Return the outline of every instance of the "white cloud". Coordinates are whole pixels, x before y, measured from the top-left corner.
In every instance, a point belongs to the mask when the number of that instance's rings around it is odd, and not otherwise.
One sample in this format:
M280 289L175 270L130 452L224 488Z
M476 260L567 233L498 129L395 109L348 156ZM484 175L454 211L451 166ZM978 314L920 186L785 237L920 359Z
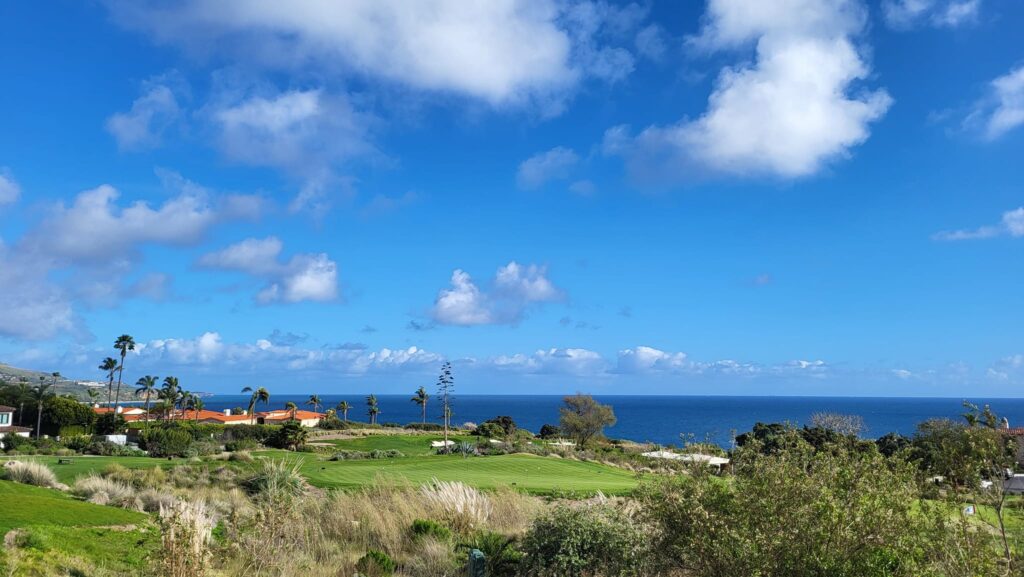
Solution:
M703 173L775 176L793 178L815 174L830 162L848 156L850 149L868 140L870 124L883 116L893 101L884 90L868 91L858 84L869 77L870 69L853 41L863 31L867 15L862 5L854 0L776 0L753 3L742 0L710 0L702 33L690 40L691 48L713 51L735 50L752 43L756 45L755 61L722 69L704 115L694 120L684 119L671 126L650 126L634 137L625 126L610 128L605 135L604 152L624 156L635 178L654 180L691 179Z
M1019 383L1024 382L1024 355L1020 354L1016 354L1002 358L987 369L987 374L989 378L997 381Z
M160 144L163 133L181 118L182 112L176 93L188 88L177 74L168 74L151 79L143 84L143 94L134 101L129 111L115 113L106 120L106 128L113 136L122 150L136 150L155 147Z
M666 371L677 371L688 368L687 355L681 352L671 353L644 346L639 346L634 348L619 350L616 372L625 373L644 373Z
M1024 64L991 81L989 96L976 104L973 110L964 123L967 128L979 130L987 140L995 140L1024 124Z
M521 188L530 189L540 188L549 181L568 178L570 171L579 161L578 155L571 149L559 146L545 152L536 154L521 163L518 168L517 181Z
M267 304L274 302L331 301L338 298L337 264L325 254L301 254L292 256L287 262L281 262L280 257L284 245L276 236L263 239L250 238L215 252L206 254L199 258L198 264L206 268L239 271L267 280L268 284L255 296L258 303Z
M11 250L0 240L0 335L21 339L44 339L63 333L74 333L78 331L76 318L68 296L48 278L49 270L45 263L17 250Z
M140 365L150 367L184 367L203 370L230 368L234 370L252 373L290 371L324 371L347 374L389 373L433 371L444 361L442 356L413 346L402 349L383 348L376 351L369 351L364 348L344 345L315 348L302 347L295 344L277 344L264 338L250 343L226 343L218 332L211 331L194 338L155 339L138 345L136 353Z
M21 189L19 185L14 179L7 168L0 167L0 207L6 204L11 204L15 202L19 199L21 193Z
M431 312L434 321L441 324L465 326L492 324L515 323L522 319L528 309L536 304L561 300L563 295L546 276L546 268L535 265L520 265L514 261L497 270L491 291L485 292L478 287L467 273L459 269L454 271L451 278L451 287L440 291Z
M981 5L981 0L882 0L882 10L886 22L891 28L903 30L910 29L922 24L926 24L938 27L956 27L977 21Z
M599 375L605 373L608 367L607 361L597 352L579 348L553 348L537 351L531 355L517 354L509 356L500 356L487 360L483 365L502 371L509 371L533 374L562 374L580 376Z
M970 240L992 238L1005 235L1016 238L1024 236L1024 206L1003 213L1001 220L997 225L987 225L974 229L966 229L940 232L933 235L933 240L947 241Z

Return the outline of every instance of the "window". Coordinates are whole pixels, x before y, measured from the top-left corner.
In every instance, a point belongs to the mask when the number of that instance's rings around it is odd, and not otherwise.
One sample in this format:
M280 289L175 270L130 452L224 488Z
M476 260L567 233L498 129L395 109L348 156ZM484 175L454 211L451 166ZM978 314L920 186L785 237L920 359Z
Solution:
M9 425L10 421L11 413L3 412L5 413L0 413L0 426L7 425Z

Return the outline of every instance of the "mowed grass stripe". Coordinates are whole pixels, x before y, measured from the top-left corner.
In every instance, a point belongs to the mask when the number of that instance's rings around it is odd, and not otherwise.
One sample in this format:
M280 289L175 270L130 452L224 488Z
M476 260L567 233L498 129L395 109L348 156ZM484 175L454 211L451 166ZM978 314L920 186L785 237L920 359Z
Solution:
M351 488L377 483L402 483L423 484L435 479L446 481L459 481L483 489L492 489L506 486L533 493L544 494L559 491L602 492L612 494L621 494L631 491L637 484L636 478L629 472L599 464L523 454L486 457L416 457L400 459L380 459L349 461L319 461L311 459L303 460L302 472L313 485L326 488Z
M6 481L0 481L0 536L11 529L38 526L85 527L126 525L143 523L148 519L148 515L122 509L98 505L76 500L58 491Z

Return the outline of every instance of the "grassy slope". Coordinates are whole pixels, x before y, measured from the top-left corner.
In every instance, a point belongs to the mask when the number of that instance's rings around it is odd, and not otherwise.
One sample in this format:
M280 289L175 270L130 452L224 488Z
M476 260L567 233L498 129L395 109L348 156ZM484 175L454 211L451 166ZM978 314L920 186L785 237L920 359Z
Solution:
M140 513L78 501L60 492L6 481L0 481L0 536L13 528L24 530L33 535L35 546L19 551L16 575L49 574L58 568L62 575L70 568L91 575L98 569L121 575L142 575L149 565L148 560L159 538L147 515Z
M595 492L599 490L608 494L620 494L630 492L637 484L635 477L629 472L599 464L522 454L485 457L434 456L346 461L319 461L315 456L273 451L266 451L258 454L275 458L302 459L302 474L314 485L326 488L348 488L383 482L423 484L435 479L446 481L461 481L473 486L486 489L508 486L532 493L543 494L561 491Z

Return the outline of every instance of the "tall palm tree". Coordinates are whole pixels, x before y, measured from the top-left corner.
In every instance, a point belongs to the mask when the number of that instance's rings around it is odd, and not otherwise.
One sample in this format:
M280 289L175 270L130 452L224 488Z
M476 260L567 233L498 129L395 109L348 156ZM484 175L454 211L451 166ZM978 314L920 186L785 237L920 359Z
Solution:
M321 405L321 398L315 394L310 396L306 404L313 407L314 412L319 412L319 408Z
M421 413L422 423L426 423L426 418L427 404L429 396L424 387L421 386L416 392L414 397L411 398L411 401L417 404L421 407Z
M52 385L46 383L44 378L40 377L41 383L31 391L31 397L35 402L37 406L37 416L36 439L40 439L41 429L41 419L44 401L53 395L52 391L50 391Z
M145 397L145 405L146 415L145 419L148 427L150 419L150 401L151 395L157 392L157 384L160 377L148 375L143 377L142 377L137 381L135 393L137 395L143 394Z
M95 404L100 396L100 392L95 389L90 387L86 391L86 393L89 398L90 404Z
M114 375L118 369L118 364L117 360L111 357L106 357L98 368L106 373L108 380L108 384L107 407L111 405L113 393L113 383Z
M255 416L255 407L258 402L268 404L270 399L270 395L266 388L262 387L255 389L251 387L246 387L242 389L242 393L250 392L252 393L249 404L248 409L251 418L249 423L254 424Z
M189 402L189 406L194 412L195 422L198 423L200 413L204 408L204 404L203 400L199 397L195 395L190 395Z
M118 381L117 390L115 396L115 410L119 401L119 397L123 373L123 366L127 352L127 351L135 349L135 343L133 337L126 334L124 334L117 338L114 344L114 348L120 351L121 362L118 368Z
M297 405L293 402L288 401L285 405L285 409L290 412L290 418L294 421L297 409Z
M380 412L377 399L375 395L371 394L366 399L367 404L368 408L368 415L370 419L370 424L376 424L376 420L377 416Z
M175 406L181 393L181 390L178 377L169 376L164 378L162 387L158 393L158 397L163 401L163 405L166 410L165 417L169 414L173 419L173 414Z
M343 401L339 402L336 408L338 411L342 412L344 422L348 422L347 416L348 412L351 408L351 406L348 402L343 400Z

